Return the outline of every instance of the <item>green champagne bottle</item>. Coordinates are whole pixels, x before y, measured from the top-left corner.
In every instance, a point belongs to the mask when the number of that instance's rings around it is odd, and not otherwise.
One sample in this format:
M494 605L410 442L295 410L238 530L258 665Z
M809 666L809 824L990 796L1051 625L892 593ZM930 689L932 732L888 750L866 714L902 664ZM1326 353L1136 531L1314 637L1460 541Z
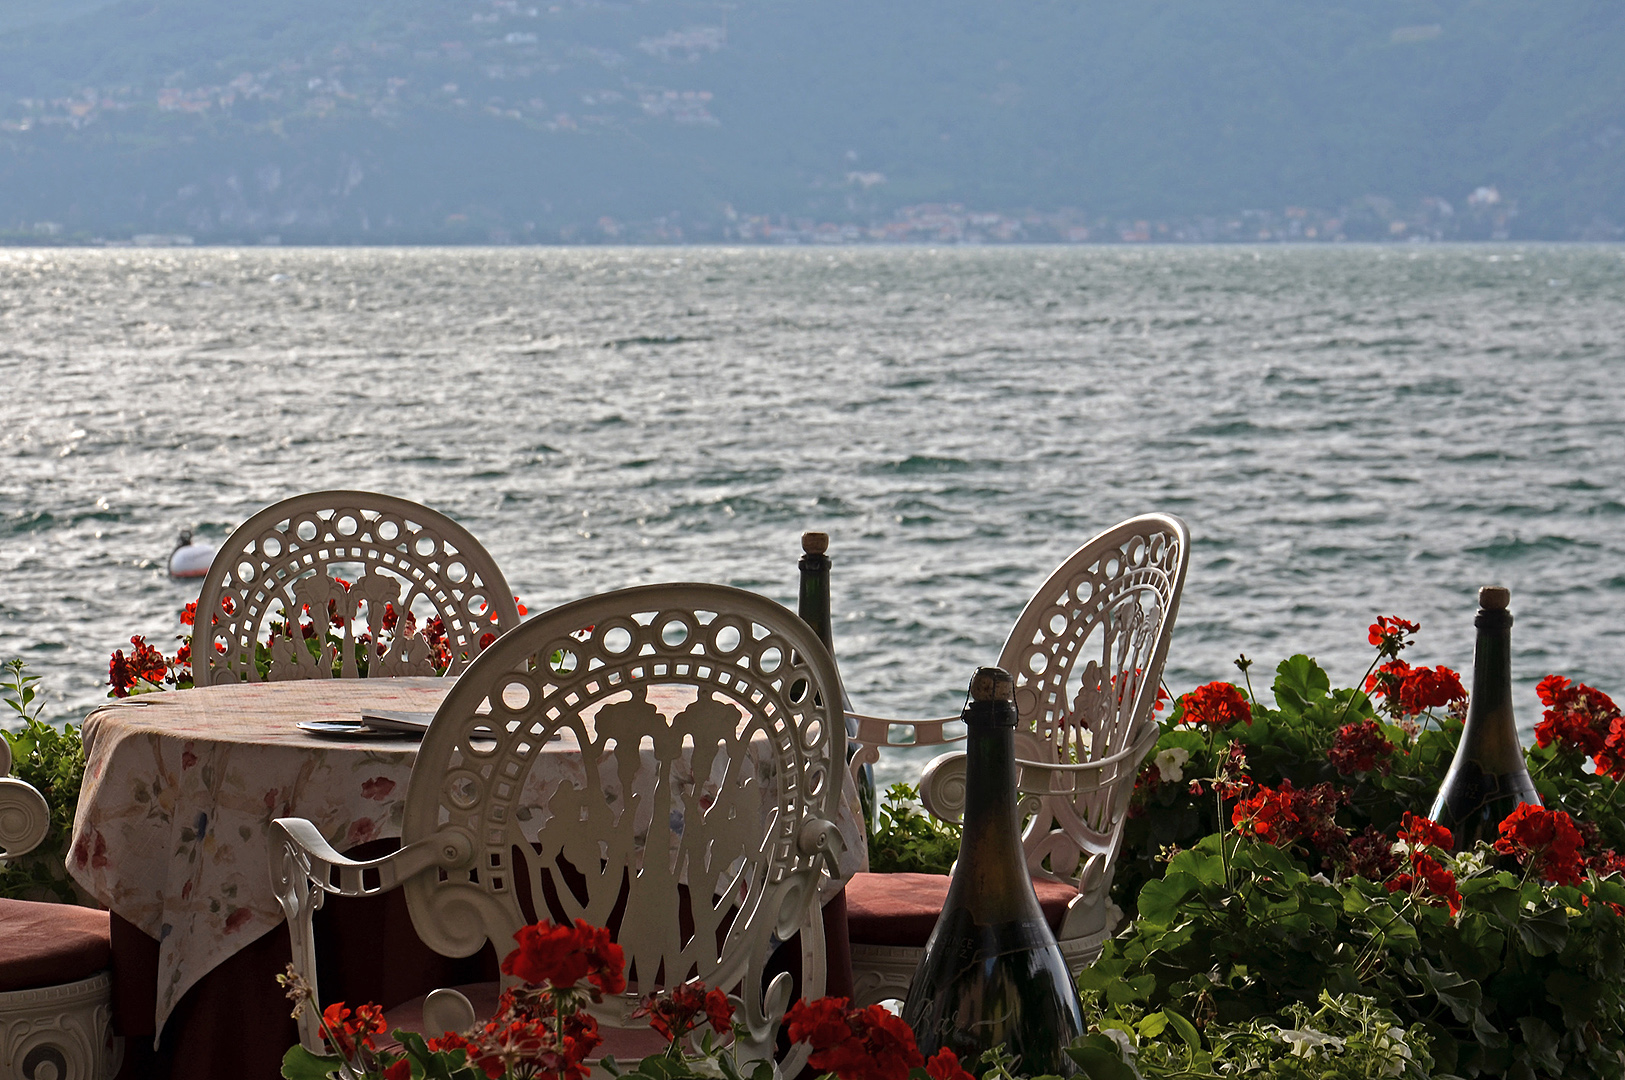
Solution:
M1081 1006L1073 979L1039 905L1023 855L1017 813L1013 735L1017 719L1012 675L998 667L981 667L974 676L963 715L967 728L964 821L959 855L942 910L909 987L901 1018L914 1030L920 1051L928 1057L943 1047L952 1048L966 1067L975 1069L982 1053L999 1045L1019 1059L1014 1071L1021 1075L1076 1075L1079 1070L1063 1049L1084 1032Z
M830 574L832 563L827 554L829 539L828 534L820 532L807 532L802 535L803 554L798 564L800 579L798 602L798 616L812 629L834 658L831 606ZM864 765L860 773L858 790L862 811L869 828L873 827L875 799L875 790L872 766ZM847 720L847 733L849 737L857 734L856 721ZM856 753L856 747L848 747L848 759ZM850 712L850 702L842 701L842 706Z
M1465 724L1457 751L1429 813L1432 819L1451 830L1456 851L1468 850L1480 840L1495 841L1499 824L1521 804L1542 805L1527 769L1513 711L1510 665L1510 631L1513 621L1509 590L1498 585L1480 588L1471 694Z

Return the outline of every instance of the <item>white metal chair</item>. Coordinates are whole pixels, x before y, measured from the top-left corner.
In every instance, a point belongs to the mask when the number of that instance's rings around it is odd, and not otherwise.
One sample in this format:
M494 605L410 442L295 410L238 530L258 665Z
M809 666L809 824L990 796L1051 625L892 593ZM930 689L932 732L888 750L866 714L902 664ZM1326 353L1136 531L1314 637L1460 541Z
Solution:
M369 895L401 885L419 937L442 955L467 957L491 941L502 956L520 927L541 917L611 924L628 961L628 992L593 1008L614 1054L615 1033L648 1029L631 1015L641 995L694 977L738 994L749 1033L740 1048L740 1061L770 1059L792 980L782 973L763 988L763 969L777 944L801 932L803 995L824 993L824 944L817 893L822 870L834 872L841 845L835 826L844 774L845 737L838 672L826 648L795 614L755 594L721 585L649 585L576 601L533 618L494 643L455 683L423 739L408 790L399 852L363 863L343 858L303 819L277 819L271 873L290 926L296 967L315 984L311 915L326 894ZM460 996L437 990L423 1007L426 1030L461 1029L474 1020L474 1008ZM581 748L581 767L554 781L531 776L554 738ZM314 1051L320 1036L307 1016L300 1037ZM783 1066L793 1076L806 1052Z
M1096 536L1066 559L1031 598L1005 642L998 663L1016 679L1018 777L1026 861L1067 961L1075 973L1094 963L1109 933L1110 888L1125 815L1139 766L1158 738L1152 716L1189 559L1189 529L1173 515L1152 514L1130 519ZM905 996L933 917L946 893L947 879L870 873L855 875L847 886L856 1000L864 1004ZM945 729L957 716L925 721L901 721L853 714L858 724L853 769L878 760L880 748L952 743ZM944 820L959 820L964 800L964 753L942 754L925 768L919 790L928 810ZM894 724L913 738L892 739Z
M118 1070L123 1042L113 1036L110 1023L110 933L108 912L71 905L0 899L0 1075L35 1080L110 1080ZM15 858L29 853L46 838L50 825L50 809L41 793L27 782L8 776L12 760L9 745L0 738L0 857Z
M519 623L517 604L494 560L465 528L436 511L404 499L361 491L321 491L293 497L261 510L236 529L218 550L201 589L191 649L197 685L333 677L334 661L326 652L314 656L302 638L301 619L307 616L319 640L324 640L331 621L342 640L337 661L340 678L362 675L358 652L367 658L366 674L388 676L458 674L496 637ZM434 619L444 639L441 659L424 631ZM391 645L381 656L375 645L387 637ZM270 623L282 623L283 633L272 633Z

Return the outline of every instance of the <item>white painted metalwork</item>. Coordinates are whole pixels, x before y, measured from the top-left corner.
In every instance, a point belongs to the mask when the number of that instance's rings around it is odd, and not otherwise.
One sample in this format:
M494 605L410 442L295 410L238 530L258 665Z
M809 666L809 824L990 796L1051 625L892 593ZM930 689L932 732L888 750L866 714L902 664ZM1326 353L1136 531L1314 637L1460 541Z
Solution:
M112 1080L122 1060L122 1040L114 1038L110 1022L110 974L104 970L83 981L0 993L0 1076L37 1080ZM0 855L12 859L29 853L43 841L50 828L50 811L44 796L28 782L8 776L12 761L8 744L0 738Z
M43 988L0 993L0 1075L28 1080L112 1080L122 1060L122 1040L113 1037L110 1021L110 974L104 970L85 980Z
M290 925L296 966L314 983L311 915L326 893L361 896L403 885L415 926L425 943L446 956L469 956L490 940L505 954L517 929L541 916L606 925L626 890L618 937L628 965L628 992L592 1008L603 1027L643 1027L630 1013L654 988L696 978L736 995L748 1033L739 1047L741 1061L772 1059L778 1022L790 1001L786 974L763 986L764 966L777 944L801 932L803 995L823 995L824 943L817 894L821 873L835 873L841 843L835 825L844 771L845 727L838 672L826 648L793 612L754 594L722 586L671 583L584 598L533 618L495 643L457 680L425 735L408 790L400 852L366 863L345 859L305 820L278 819L285 840L272 851L272 876ZM526 799L526 779L541 749L557 738L582 749L580 774ZM301 1037L314 1049L320 1037L307 1019ZM794 1076L804 1051L780 1064Z
M519 624L517 604L494 560L465 528L438 512L406 500L370 492L325 490L293 497L259 511L231 534L215 556L201 591L195 618L192 652L196 684L333 677L333 657L312 657L298 629L303 618L323 637L331 624L343 639L338 662L340 678L359 676L358 642L369 642L367 675L435 675L438 665L424 630L432 619L439 619L450 660L445 674L458 674L484 650L487 641ZM378 656L376 644L388 640L388 652Z
M1093 963L1111 931L1110 890L1123 825L1139 766L1158 740L1153 715L1169 642L1189 563L1189 533L1184 521L1172 515L1153 514L1132 518L1094 537L1065 560L1031 598L1005 642L998 663L1016 678L1018 783L1026 860L1034 878L1068 883L1079 891L1056 938L1075 973ZM921 950L853 944L855 1000L864 1004L904 996ZM954 717L922 722L859 717L857 762L877 760L880 747L952 742L942 727ZM928 810L943 820L959 820L964 806L963 751L941 755L924 769L919 792ZM891 738L893 724L919 733L915 740Z

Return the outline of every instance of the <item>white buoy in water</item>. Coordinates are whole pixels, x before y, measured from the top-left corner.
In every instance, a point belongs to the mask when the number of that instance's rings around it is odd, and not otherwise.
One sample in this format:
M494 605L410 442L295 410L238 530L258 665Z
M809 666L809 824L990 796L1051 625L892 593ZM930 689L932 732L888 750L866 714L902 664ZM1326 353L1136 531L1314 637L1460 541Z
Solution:
M183 531L180 535L178 544L169 557L168 570L171 577L179 579L202 578L207 574L215 553L214 549L206 544L193 542L191 531Z

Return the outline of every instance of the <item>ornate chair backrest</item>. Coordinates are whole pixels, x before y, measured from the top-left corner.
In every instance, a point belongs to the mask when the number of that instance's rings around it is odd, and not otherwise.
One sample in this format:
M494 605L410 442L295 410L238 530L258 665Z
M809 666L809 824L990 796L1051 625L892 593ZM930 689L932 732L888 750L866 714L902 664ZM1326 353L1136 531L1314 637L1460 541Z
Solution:
M648 585L579 600L535 617L497 641L460 677L435 716L417 757L405 809L402 845L426 839L468 852L468 869L419 875L405 884L414 924L425 943L446 955L470 955L489 939L504 954L521 926L540 918L581 920L615 929L629 969L627 995L593 1008L602 1023L627 1027L640 994L692 978L741 993L753 1039L768 1049L789 995L788 979L781 976L762 1001L761 972L774 944L817 917L815 901L821 868L840 853L835 826L846 752L839 674L827 650L797 615L761 596L722 585ZM822 994L822 967L803 971L803 994Z
M482 652L490 640L519 624L517 604L494 560L465 528L436 511L404 499L356 490L301 494L263 509L236 529L217 552L205 578L194 618L193 665L198 685L312 678L457 674ZM306 637L325 643L329 630L340 640L336 658L326 644L314 655Z
M1096 886L1116 849L1128 798L1144 749L1189 560L1189 533L1184 521L1172 515L1153 514L1132 518L1094 537L1062 563L1028 603L1007 639L998 662L1015 676L1018 713L1018 758L1061 765L1122 757L1126 763L1066 784L1068 791L1025 801L1022 809L1035 811L1023 834L1027 860L1035 876Z

